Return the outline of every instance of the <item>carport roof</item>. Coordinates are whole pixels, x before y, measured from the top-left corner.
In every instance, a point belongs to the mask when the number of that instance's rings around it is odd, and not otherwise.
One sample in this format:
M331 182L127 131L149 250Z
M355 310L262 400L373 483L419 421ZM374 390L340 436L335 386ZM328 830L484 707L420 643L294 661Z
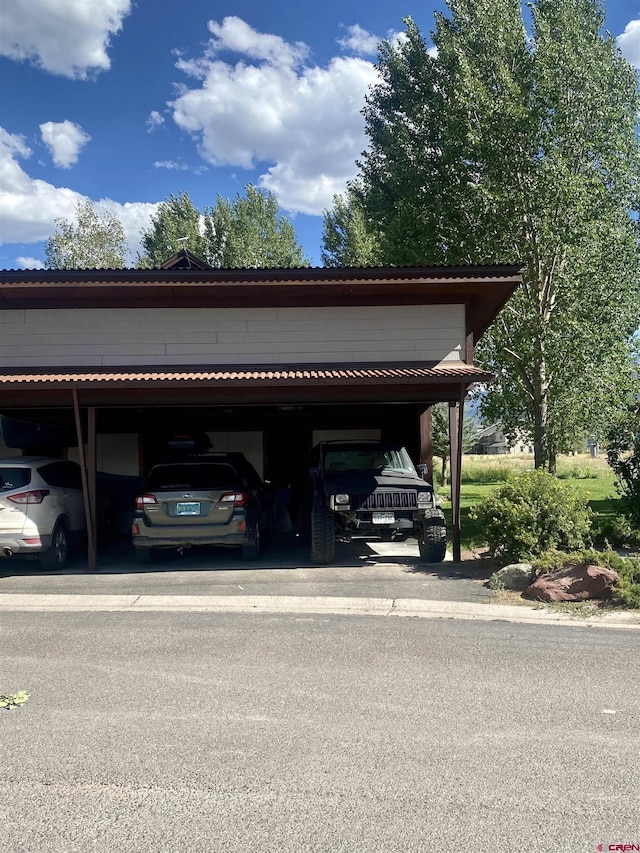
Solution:
M425 401L431 399L437 389L436 397L458 399L460 388L491 380L492 374L472 365L457 362L450 364L395 364L286 366L192 367L127 369L34 371L18 370L0 373L0 391L7 406L15 393L15 403L27 403L30 396L41 405L57 405L72 391L81 391L84 405L119 405L136 400L147 405L176 402L189 403L189 391L194 391L194 402L202 399L203 389L207 389L207 401L212 404L241 400L247 403L269 400L278 403L302 400L306 402L351 401L363 400L382 401L396 399L398 386L403 386L402 399Z

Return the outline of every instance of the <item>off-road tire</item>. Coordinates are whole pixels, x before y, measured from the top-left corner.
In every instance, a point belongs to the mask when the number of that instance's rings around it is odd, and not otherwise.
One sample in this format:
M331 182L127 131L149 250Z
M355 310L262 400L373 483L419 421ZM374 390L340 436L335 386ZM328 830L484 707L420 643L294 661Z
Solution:
M152 564L155 560L155 554L153 548L135 548L136 559L138 563L147 565Z
M261 534L260 527L257 525L255 532L254 541L250 544L242 547L242 559L246 561L258 560L261 550Z
M40 554L39 562L42 568L48 570L60 569L64 567L68 559L69 547L68 534L66 524L61 520L56 523L52 534L50 548Z
M312 509L311 516L311 558L313 563L324 564L331 563L335 558L335 522L333 513L322 503L315 503Z
M440 519L427 519L422 526L422 530L418 538L418 543L421 560L428 563L438 563L444 560L446 553L446 526Z

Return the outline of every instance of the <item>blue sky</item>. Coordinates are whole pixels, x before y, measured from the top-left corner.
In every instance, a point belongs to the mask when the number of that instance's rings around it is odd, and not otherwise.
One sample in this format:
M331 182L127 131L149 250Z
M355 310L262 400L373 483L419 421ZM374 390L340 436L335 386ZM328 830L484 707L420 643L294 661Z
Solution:
M312 264L320 264L321 214L356 172L355 162L365 145L361 109L366 88L375 82L376 43L403 29L402 17L411 15L426 36L432 28L434 9L445 10L444 0L374 0L207 0L5 0L0 13L0 268L43 267L45 240L55 231L55 218L72 219L78 202L91 199L99 210L114 212L124 224L134 260L140 233L159 203L173 193L188 192L197 208L215 204L217 195L234 198L249 182L273 191L291 220ZM640 0L608 0L607 26L630 61L640 68Z

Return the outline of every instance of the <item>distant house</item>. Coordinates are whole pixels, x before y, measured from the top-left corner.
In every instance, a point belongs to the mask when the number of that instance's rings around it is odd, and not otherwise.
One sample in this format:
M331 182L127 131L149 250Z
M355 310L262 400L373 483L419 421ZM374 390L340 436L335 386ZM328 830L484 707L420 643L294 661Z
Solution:
M515 443L510 443L504 433L500 424L493 424L480 430L476 437L475 443L469 451L470 454L485 455L504 455L513 452L529 454L533 452L533 448L529 440L524 437L518 438Z

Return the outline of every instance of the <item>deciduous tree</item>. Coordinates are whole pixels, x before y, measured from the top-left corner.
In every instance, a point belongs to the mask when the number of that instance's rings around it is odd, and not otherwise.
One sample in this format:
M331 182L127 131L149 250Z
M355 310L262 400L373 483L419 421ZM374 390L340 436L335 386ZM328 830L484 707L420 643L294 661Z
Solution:
M45 248L46 268L51 269L108 269L125 267L128 248L123 227L116 215L107 213L97 213L92 201L88 200L77 204L75 221L61 218L55 220L57 231L46 240Z
M503 310L479 347L479 359L498 377L483 400L485 418L502 422L507 434L523 430L533 439L536 466L555 470L555 455L572 442L578 430L601 435L633 385L628 340L640 323L638 233L632 215L639 208L640 154L636 124L640 106L637 75L603 29L603 10L598 0L535 0L531 4L531 33L527 31L520 0L448 0L450 15L437 15L433 40L438 51L430 52L416 25L407 19L405 41L382 44L379 63L380 81L366 100L365 115L369 146L360 163L359 197L366 215L379 235L383 261L392 264L520 263L523 267L523 285Z
M325 267L374 266L378 263L380 255L378 244L378 237L367 222L363 209L353 188L349 188L344 195L334 195L333 208L323 212L323 227L321 259Z

